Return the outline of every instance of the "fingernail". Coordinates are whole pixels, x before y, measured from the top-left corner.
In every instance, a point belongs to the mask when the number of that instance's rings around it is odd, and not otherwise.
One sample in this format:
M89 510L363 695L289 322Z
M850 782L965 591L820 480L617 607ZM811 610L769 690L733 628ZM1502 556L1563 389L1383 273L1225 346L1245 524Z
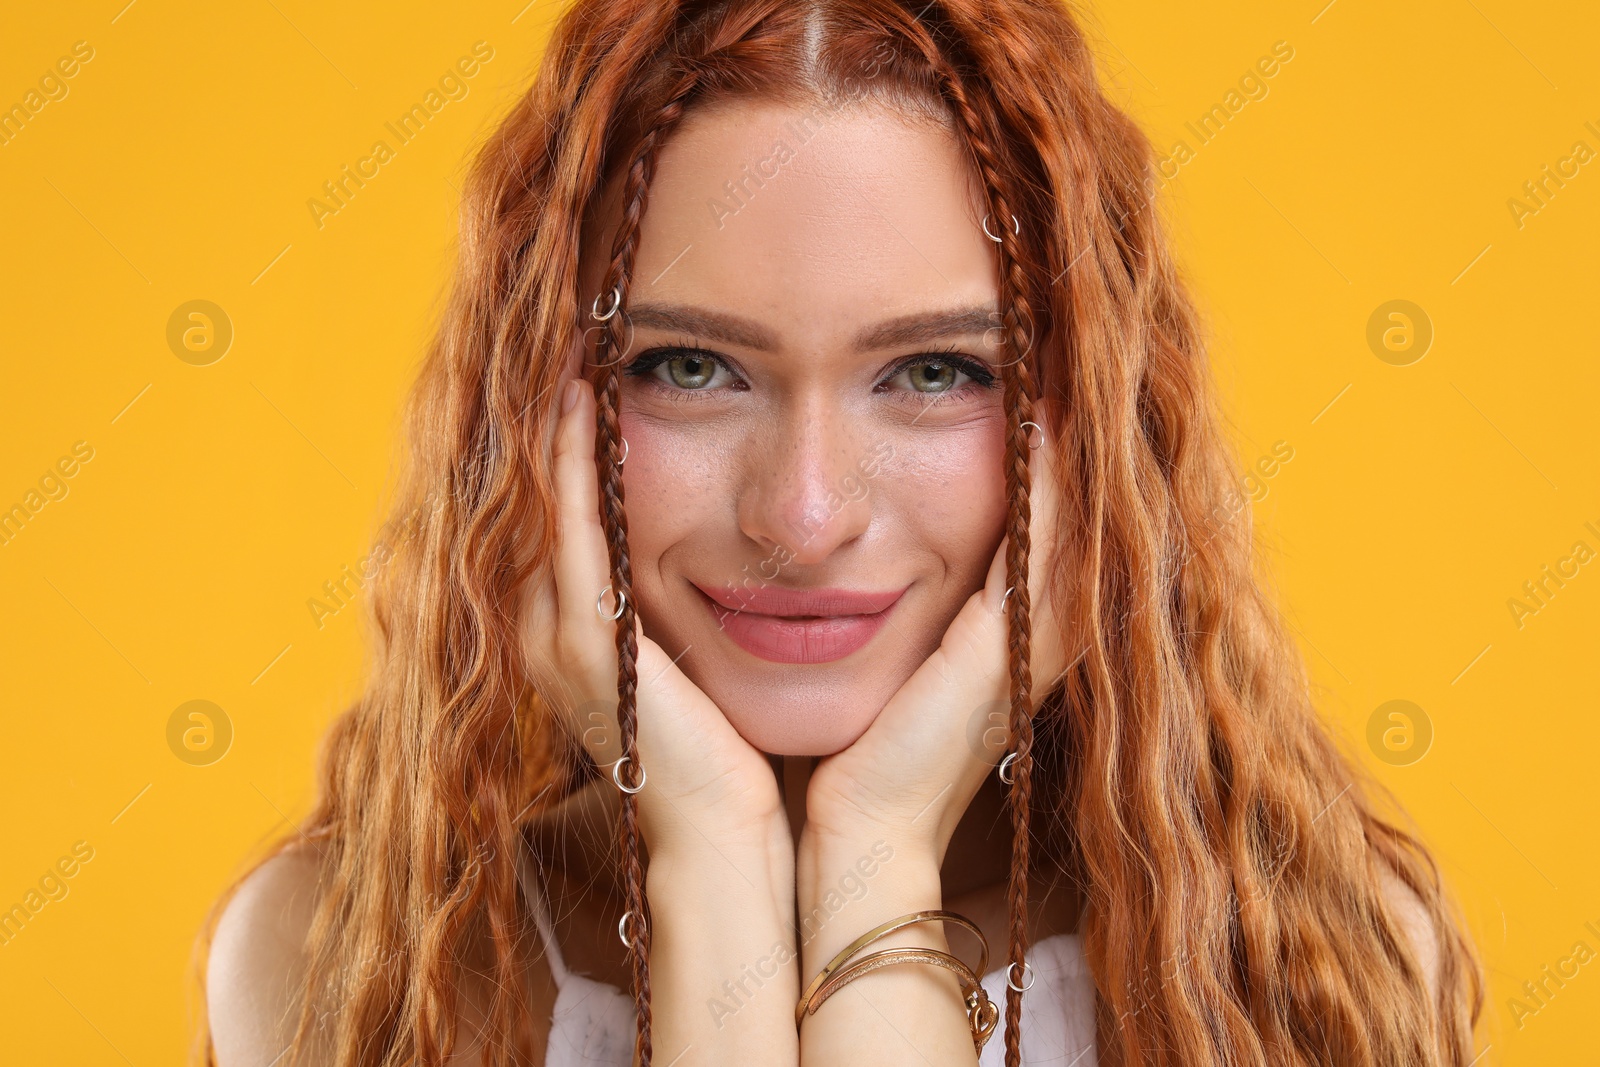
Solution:
M561 402L561 414L566 416L576 404L579 394L579 383L577 379L572 379L565 385Z

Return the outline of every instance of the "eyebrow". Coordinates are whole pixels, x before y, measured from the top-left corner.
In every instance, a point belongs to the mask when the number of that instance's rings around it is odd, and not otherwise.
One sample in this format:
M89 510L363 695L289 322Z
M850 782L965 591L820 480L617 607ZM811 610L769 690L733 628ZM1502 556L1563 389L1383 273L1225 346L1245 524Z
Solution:
M776 337L767 327L753 320L738 315L685 305L646 302L628 307L625 312L634 326L678 331L763 352L775 352L780 346ZM997 325L997 308L991 304L912 313L885 320L860 331L855 340L856 350L866 351L928 343L945 337L979 334Z

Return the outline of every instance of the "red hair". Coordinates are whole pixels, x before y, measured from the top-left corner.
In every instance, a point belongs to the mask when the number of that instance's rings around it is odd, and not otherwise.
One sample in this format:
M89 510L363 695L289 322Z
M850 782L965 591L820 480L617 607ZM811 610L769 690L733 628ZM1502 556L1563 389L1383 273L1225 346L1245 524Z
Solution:
M602 507L616 590L630 590L612 329L624 312L657 152L687 110L737 96L839 108L867 101L939 121L964 148L999 241L1008 510L1013 844L1009 959L1024 962L1030 845L1056 858L1084 892L1085 949L1096 983L1099 1062L1109 1065L1468 1065L1483 997L1480 967L1424 846L1378 810L1375 790L1331 741L1312 705L1299 653L1254 575L1249 509L1236 508L1238 469L1221 435L1196 316L1169 257L1152 197L1157 177L1149 141L1098 87L1089 45L1061 0L720 0L581 0L563 14L536 80L478 154L465 190L456 288L408 409L412 455L397 513L423 516L374 584L375 661L368 690L330 731L318 804L301 831L323 851L323 879L292 1062L327 1016L338 1067L444 1063L454 1046L459 956L473 942L494 952L485 1036L490 1064L535 1063L520 952L531 921L513 870L523 824L596 773L562 727L552 693L521 658L515 624L522 587L551 562L556 519L549 454L557 383L570 340L595 305L622 309L602 324L589 374L596 383ZM1029 701L1028 420L1046 421L1065 493L1048 578L1071 668L1036 710ZM612 180L623 182L623 214L600 295L576 291L582 227ZM1439 975L1434 997L1383 888L1398 877L1432 920ZM634 756L633 597L617 622L624 752ZM620 828L627 908L647 916L632 799L625 794ZM651 1060L647 922L633 924L639 1061ZM1019 1063L1020 995L1006 1002L1007 1065Z

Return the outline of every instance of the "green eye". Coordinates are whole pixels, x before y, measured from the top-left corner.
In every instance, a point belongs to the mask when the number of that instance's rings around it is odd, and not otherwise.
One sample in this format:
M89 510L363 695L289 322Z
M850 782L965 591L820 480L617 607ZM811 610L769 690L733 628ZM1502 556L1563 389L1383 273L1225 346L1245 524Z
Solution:
M915 396L926 404L979 396L996 385L996 377L988 367L976 360L952 351L926 352L900 360L879 387L904 397Z
M673 384L682 389L693 390L702 388L714 377L717 367L715 362L702 356L691 354L674 357L663 362Z
M913 365L907 369L908 378L915 392L936 393L946 392L954 387L957 375L961 372L955 367L948 364L930 361Z
M625 375L644 379L653 387L679 395L690 394L712 394L724 391L729 386L726 382L714 389L709 386L716 379L719 370L727 371L737 385L737 376L713 354L684 346L664 346L646 351L622 371ZM665 367L664 375L658 368Z

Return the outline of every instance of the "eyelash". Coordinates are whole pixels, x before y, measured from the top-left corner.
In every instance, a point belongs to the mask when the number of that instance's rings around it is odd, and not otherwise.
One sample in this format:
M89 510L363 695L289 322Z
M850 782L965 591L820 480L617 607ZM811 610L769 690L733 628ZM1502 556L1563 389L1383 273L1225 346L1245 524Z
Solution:
M927 398L924 402L931 405L949 402L951 397L963 393L970 385L986 391L995 387L996 375L986 365L970 357L957 354L957 348L952 347L914 354L897 361L878 385L884 385L908 369L928 364L939 364L950 367L967 375L971 381L937 393L919 393L914 390L898 390L914 396ZM648 385L665 390L675 398L707 399L721 389L683 389L662 382L649 372L674 358L691 355L707 359L737 379L737 374L724 358L703 348L694 339L681 339L670 344L647 349L622 369L625 376L645 378Z

